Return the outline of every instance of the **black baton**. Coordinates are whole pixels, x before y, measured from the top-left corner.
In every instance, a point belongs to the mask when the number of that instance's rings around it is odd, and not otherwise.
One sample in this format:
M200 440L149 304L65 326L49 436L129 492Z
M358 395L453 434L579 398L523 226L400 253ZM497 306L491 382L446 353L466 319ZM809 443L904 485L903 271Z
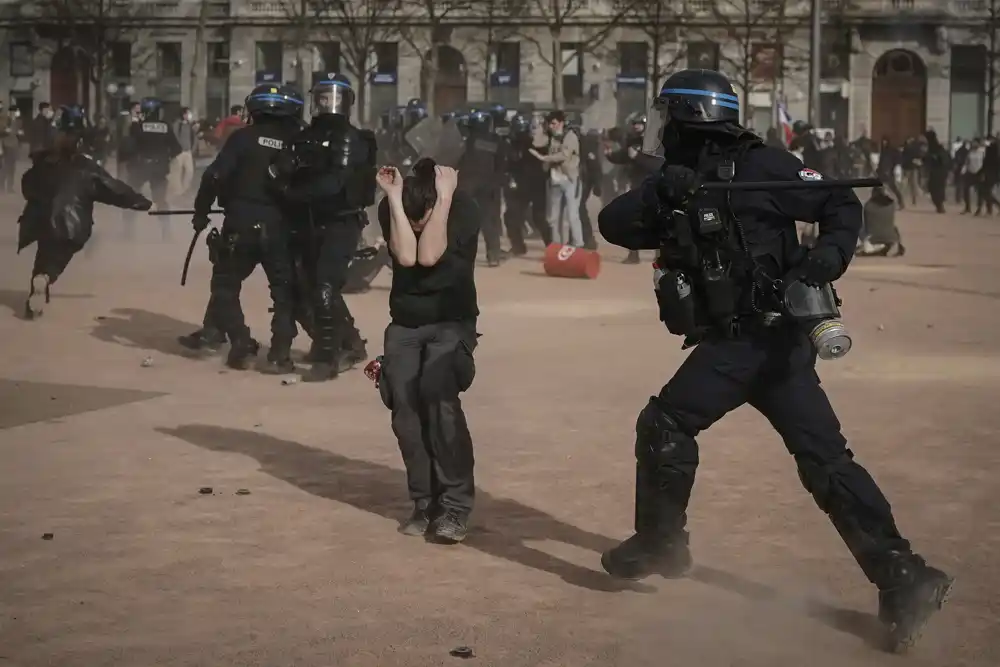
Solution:
M176 209L174 210L153 210L147 211L148 215L155 216L182 215L195 215L196 211L192 209ZM209 210L208 215L218 214L222 214L225 212L221 210Z
M709 190L735 190L758 191L813 189L860 188L871 188L883 186L882 181L876 178L859 178L857 179L831 180L799 181L744 182L712 182L701 184L698 189Z
M183 266L180 285L185 287L192 256L203 229L199 229L195 231L186 254Z

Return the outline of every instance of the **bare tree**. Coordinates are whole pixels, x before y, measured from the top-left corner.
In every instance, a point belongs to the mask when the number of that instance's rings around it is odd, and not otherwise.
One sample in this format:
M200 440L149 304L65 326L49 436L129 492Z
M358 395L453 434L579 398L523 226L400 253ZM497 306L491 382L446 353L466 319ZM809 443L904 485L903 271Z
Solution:
M303 56L309 45L313 25L321 21L324 5L314 0L280 0L280 5L285 21L282 25L275 27L276 36L281 40L283 44L291 46L295 54L294 62L295 72L295 80L298 87L304 90L308 88L310 83L306 81L305 65Z
M764 87L777 85L792 60L789 56L792 49L788 46L789 38L804 22L803 17L789 13L790 0L716 0L710 4L710 19L694 29L707 39L724 38L725 47L719 50L720 65L733 79L743 96L744 122L750 122L752 110L747 101L752 93Z
M682 49L677 49L671 53L666 64L663 64L669 46L678 42L678 33L685 23L686 15L683 10L683 5L675 0L649 0L641 1L617 0L616 3L624 12L622 23L630 27L638 28L645 34L650 46L650 60L647 75L653 87L659 86L666 72L674 68L684 56Z
M516 9L518 5L517 0L474 0L473 9L477 26L485 38L474 43L472 49L476 56L476 65L481 68L484 77L485 95L485 101L490 101L491 89L491 65L496 64L499 44L517 35L517 30L510 20L512 9Z
M345 68L357 81L357 108L361 114L367 107L367 97L369 77L377 63L374 56L377 43L395 40L399 34L395 17L400 7L400 0L317 0L322 18L322 27L329 38L337 40L341 47L341 57Z
M66 48L71 49L78 82L88 81L93 85L95 108L101 112L104 108L104 86L106 75L110 73L113 63L113 53L117 43L135 43L135 29L152 18L153 4L124 0L32 0L33 18L25 23L40 39L50 41L54 46L53 54ZM83 97L83 88L77 91L79 100ZM136 59L133 53L133 65Z
M400 0L401 16L397 19L400 39L410 47L419 58L421 65L421 97L425 100L429 114L433 116L436 112L435 91L439 69L441 47L449 46L454 19L464 14L467 18L471 12L473 4L471 0Z
M519 31L519 36L535 46L539 59L552 69L553 104L560 109L565 105L562 70L575 59L587 53L593 53L601 47L626 16L630 6L644 0L626 0L626 2L606 3L607 12L599 14L589 11L592 6L590 0L522 0L526 16L530 16L530 24L542 23L549 37L548 44L543 43L529 27ZM575 42L573 51L564 53L564 31L569 27L579 28L584 36Z
M189 105L195 106L195 101L198 97L199 83L200 74L205 70L207 61L206 54L206 36L209 19L211 15L211 0L199 0L199 8L195 32L194 51L189 72L189 78L188 101Z

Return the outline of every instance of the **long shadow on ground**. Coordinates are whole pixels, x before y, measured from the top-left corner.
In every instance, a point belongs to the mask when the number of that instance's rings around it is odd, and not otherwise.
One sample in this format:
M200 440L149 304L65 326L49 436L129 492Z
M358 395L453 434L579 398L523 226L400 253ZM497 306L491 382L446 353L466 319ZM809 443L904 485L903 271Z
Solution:
M90 335L99 340L138 349L156 351L164 354L190 358L190 353L176 340L179 336L190 333L200 327L194 324L175 319L169 316L135 308L118 308L112 310L110 315L98 317Z
M357 509L393 520L401 520L409 510L402 493L405 485L402 472L384 465L356 459L257 432L198 424L156 430L210 451L242 454L257 459L263 472L313 495L349 505ZM651 593L652 587L612 579L607 574L576 565L528 546L531 541L554 540L593 552L597 554L615 545L615 540L572 526L544 512L508 498L500 498L478 488L476 499L477 523L487 528L474 528L464 544L486 554L558 576L569 584L592 590L613 592L625 590ZM802 603L805 613L832 628L874 643L878 641L879 626L876 618L870 614L838 608L811 599ZM787 596L772 588L714 568L699 566L690 573L692 579L758 602L787 602Z

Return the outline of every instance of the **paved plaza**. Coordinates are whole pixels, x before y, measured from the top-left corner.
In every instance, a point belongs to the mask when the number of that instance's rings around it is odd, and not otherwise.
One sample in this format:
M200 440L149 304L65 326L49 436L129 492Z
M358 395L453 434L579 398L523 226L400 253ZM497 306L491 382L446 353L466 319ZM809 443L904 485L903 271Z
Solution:
M462 662L448 651L466 645L476 653L467 663L503 667L785 667L862 667L904 664L874 649L876 596L831 526L799 483L793 461L762 416L743 407L704 434L690 521L696 568L689 579L620 585L601 571L598 554L632 531L634 417L686 355L657 320L648 266L621 266L624 251L608 249L602 276L591 282L547 278L541 271L539 246L527 257L477 272L482 313L477 380L464 399L476 445L479 494L468 541L446 548L396 534L396 522L409 511L401 462L385 408L359 368L328 384L283 384L279 378L225 370L220 357L192 358L174 340L198 327L207 298L208 261L199 249L187 288L178 283L189 232L188 220L176 219L173 242L161 242L157 220L143 218L134 241L123 240L120 213L102 208L93 252L74 259L41 321L19 319L34 250L14 256L16 204L0 202L0 576L0 667L432 667ZM846 359L817 367L857 458L870 469L893 503L901 529L930 561L958 577L954 594L905 663L923 667L994 667L1000 663L1000 486L997 481L1000 440L1000 221L908 210L898 219L908 250L905 258L858 258L839 286L855 347ZM381 350L390 274L384 272L371 292L348 299L373 355ZM266 339L267 291L261 274L244 288L244 307L255 335Z

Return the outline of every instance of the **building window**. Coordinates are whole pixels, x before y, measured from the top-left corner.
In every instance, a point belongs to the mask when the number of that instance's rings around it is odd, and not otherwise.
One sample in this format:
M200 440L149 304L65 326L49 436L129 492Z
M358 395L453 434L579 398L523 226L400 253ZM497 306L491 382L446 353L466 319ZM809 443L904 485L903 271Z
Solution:
M774 44L754 43L751 50L752 56L752 62L751 79L756 82L765 82L777 80L781 67L781 46Z
M313 44L313 73L340 73L341 65L341 47L338 41Z
M645 42L618 42L619 72L622 76L629 77L644 77L648 76L649 68L649 45Z
M255 58L255 70L259 71L274 72L281 72L283 69L282 63L283 55L283 50L281 42L267 41L256 41Z
M183 63L182 62L182 46L180 42L159 42L157 45L157 69L159 77L164 78L180 78L182 74Z
M398 43L394 42L378 42L374 45L375 61L375 73L380 74L388 74L395 75L398 70Z
M215 78L228 78L230 69L229 57L230 58L229 42L210 42L208 45L208 76Z
M110 63L110 73L113 78L118 79L127 79L131 77L131 50L132 44L129 42L112 42L109 49Z
M20 43L16 42L10 44L10 56L9 73L11 77L30 77L34 75L33 51L31 43Z
M501 42L494 45L495 66L493 72L502 72L519 75L520 71L520 42Z
M687 44L687 67L694 69L702 69L719 70L719 45L710 41L694 41Z
M583 101L583 74L584 70L581 44L565 42L561 44L561 57L563 92L564 102L568 105L574 105Z

